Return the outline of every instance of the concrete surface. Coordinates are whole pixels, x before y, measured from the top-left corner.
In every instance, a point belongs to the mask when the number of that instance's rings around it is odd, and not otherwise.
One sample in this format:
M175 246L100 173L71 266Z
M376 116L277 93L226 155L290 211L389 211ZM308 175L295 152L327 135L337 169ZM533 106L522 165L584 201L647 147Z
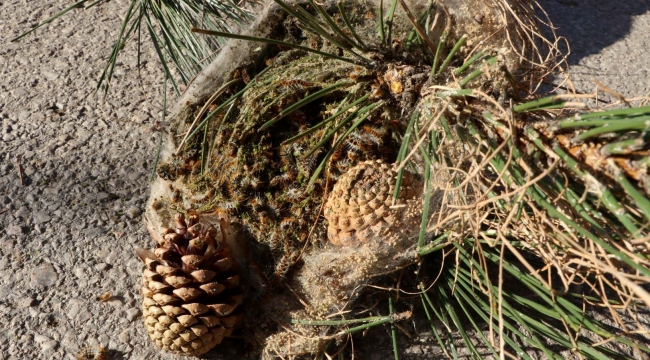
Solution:
M168 359L176 357L161 354L149 339L142 324L138 291L142 267L134 252L135 248L148 246L150 241L140 219L146 199L157 135L149 129L161 115L162 99L161 68L152 46L143 46L144 63L141 80L135 75L136 51L135 41L128 42L116 69L116 78L103 106L93 92L119 27L120 17L129 4L128 0L114 0L89 11L75 10L18 43L8 43L9 39L69 4L72 0L0 0L0 184L0 359L75 359L81 348L99 345L108 349L112 359ZM606 1L543 0L542 5L546 8L560 35L566 36L572 44L571 64L576 86L583 91L593 91L592 77L628 96L650 93L650 5L642 0ZM426 358L426 354L409 353L405 358ZM109 292L107 302L97 299Z
M590 1L568 0L539 0L540 4L544 9L555 26L557 35L565 37L570 45L571 54L569 58L570 72L576 89L585 92L593 92L596 88L593 78L627 97L650 94L650 0L640 0L610 1L606 0Z

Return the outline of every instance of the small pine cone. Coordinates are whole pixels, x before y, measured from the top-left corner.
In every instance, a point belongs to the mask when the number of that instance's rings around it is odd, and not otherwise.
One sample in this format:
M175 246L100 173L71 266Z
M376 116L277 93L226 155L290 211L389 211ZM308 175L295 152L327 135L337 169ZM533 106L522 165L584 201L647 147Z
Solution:
M233 329L243 316L238 306L243 300L243 289L240 283L239 268L231 253L227 220L220 219L220 234L213 226L200 223L197 215L191 215L187 222L182 214L176 214L175 219L176 225L175 229L164 229L162 236L152 233L157 243L153 252L143 249L136 250L139 256L145 263L142 292L143 300L143 315L148 333L154 342L163 349L185 355L197 356L208 351L232 333Z
M324 215L328 222L328 238L334 244L340 246L354 246L371 241L385 241L405 228L410 229L414 226L418 229L421 219L413 211L415 203L422 192L422 183L411 173L403 171L399 197L392 202L398 173L389 165L379 160L362 162L349 170L338 180L328 198L324 211Z

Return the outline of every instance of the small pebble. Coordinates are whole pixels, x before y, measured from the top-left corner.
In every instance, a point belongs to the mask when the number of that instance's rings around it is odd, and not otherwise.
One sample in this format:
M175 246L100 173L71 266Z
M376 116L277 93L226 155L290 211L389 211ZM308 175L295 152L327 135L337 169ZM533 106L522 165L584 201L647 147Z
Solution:
M119 197L114 194L105 192L100 192L96 194L95 193L96 200L99 201L106 201L113 200Z
M141 213L142 213L140 209L134 205L133 205L129 207L130 208L126 211L126 215L133 219L141 215Z
M60 191L60 189L56 188L52 188L48 187L43 190L43 193L46 195L55 195L59 193Z
M118 256L118 253L114 251L113 251L107 255L104 260L108 263L113 263Z
M133 321L138 317L141 315L141 311L139 309L135 308L132 308L126 311L126 317L129 321Z
M114 297L112 297L105 303L116 308L122 307L123 306L123 302L120 298Z
M121 332L119 336L118 336L121 342L128 344L130 340L130 336L129 336L128 332L124 331L122 332Z
M23 218L24 219L28 218L31 213L31 211L25 206L21 206L15 213L14 215L17 217Z
M24 298L19 298L16 302L16 306L20 308L27 308L32 306L36 304L36 300L30 297L22 297Z
M44 70L40 72L47 80L52 81L56 80L57 79L59 75L55 72Z
M7 235L20 235L24 234L24 229L22 226L18 225L9 225L6 229L6 230Z
M73 271L76 277L81 278L85 277L85 272L83 268L81 267L75 267Z
M38 334L35 334L34 337L34 342L35 340L38 344L42 344L50 340L52 340L46 336Z
M55 284L58 278L57 274L54 268L51 264L46 264L31 271L31 286L50 286Z
M6 297L10 294L11 294L11 290L10 287L6 286L1 286L0 289L0 300L4 301Z
M95 265L95 269L97 269L99 271L105 271L109 269L110 267L111 266L105 263L97 263L99 264Z
M57 348L59 344L57 341L51 340L41 344L41 351L44 355L49 356L53 355L52 354Z
M51 219L51 217L44 213L40 211L36 211L32 213L33 219L33 220L35 224L40 224L49 222Z

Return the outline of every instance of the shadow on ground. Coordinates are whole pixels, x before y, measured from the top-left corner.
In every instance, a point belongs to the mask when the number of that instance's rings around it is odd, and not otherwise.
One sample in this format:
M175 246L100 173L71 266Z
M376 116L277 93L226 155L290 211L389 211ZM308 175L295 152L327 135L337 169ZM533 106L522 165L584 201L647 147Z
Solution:
M557 35L567 38L571 47L571 54L569 58L569 65L579 64L580 60L590 55L598 53L603 49L623 38L631 32L635 16L641 15L650 12L650 0L635 0L619 1L601 0L584 2L579 0L538 0L539 4L547 13L556 30Z

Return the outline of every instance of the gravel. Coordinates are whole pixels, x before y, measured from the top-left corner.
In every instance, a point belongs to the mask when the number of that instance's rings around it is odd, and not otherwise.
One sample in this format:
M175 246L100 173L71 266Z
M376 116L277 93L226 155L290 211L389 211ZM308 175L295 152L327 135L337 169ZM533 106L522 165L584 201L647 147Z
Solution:
M129 42L118 60L117 75L105 99L95 94L96 84L118 30L121 18L130 1L115 0L87 11L77 9L17 43L8 40L68 5L70 0L45 0L36 2L0 1L0 191L0 327L0 359L75 359L80 350L88 346L106 347L113 358L144 359L171 359L177 357L159 352L149 339L141 322L139 289L142 266L133 249L148 246L150 242L141 217L149 191L148 186L158 135L148 130L161 115L162 101L161 67L153 47L147 44L142 47L140 79L136 72L137 48L134 41ZM585 91L593 90L593 77L627 96L650 93L650 63L646 60L650 41L650 10L642 1L617 2L593 1L587 5L569 0L543 0L542 4L559 27L558 34L567 36L572 44L573 54L570 59L576 87ZM429 344L405 348L404 359L426 358ZM392 353L386 337L386 344L371 347ZM107 302L98 299L107 292L111 294Z

